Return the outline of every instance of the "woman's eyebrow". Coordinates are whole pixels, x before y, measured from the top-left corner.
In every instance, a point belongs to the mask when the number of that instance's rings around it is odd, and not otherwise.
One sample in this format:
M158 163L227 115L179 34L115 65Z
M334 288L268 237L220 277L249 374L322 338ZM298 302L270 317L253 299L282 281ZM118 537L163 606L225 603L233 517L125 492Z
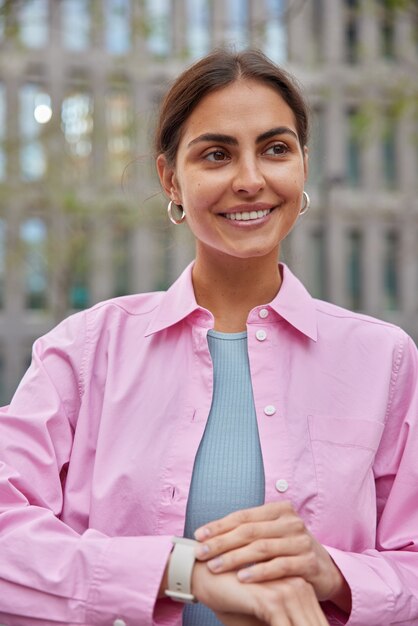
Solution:
M280 127L273 128L259 135L256 140L256 143L259 143L278 135L284 135L289 134L298 140L298 137L295 131L294 131L288 127L284 126L278 126Z
M188 147L189 147L199 142L212 142L225 144L230 145L238 145L237 139L232 136L224 134L214 133L205 133L200 135L188 143Z
M200 142L211 142L229 145L238 145L238 140L234 137L230 135L219 133L204 133L189 142L187 146L188 147ZM256 143L260 143L273 137L279 135L289 134L298 140L297 134L291 129L285 126L279 126L264 132L256 138Z

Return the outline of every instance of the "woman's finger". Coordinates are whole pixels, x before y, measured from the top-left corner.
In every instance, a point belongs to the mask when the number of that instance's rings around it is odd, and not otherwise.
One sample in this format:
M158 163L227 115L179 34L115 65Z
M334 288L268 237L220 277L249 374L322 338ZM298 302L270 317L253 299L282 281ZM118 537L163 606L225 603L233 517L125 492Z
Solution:
M277 517L270 520L250 521L244 522L230 530L205 541L198 546L196 550L196 555L199 560L207 560L219 555L252 543L260 539L279 538L301 535L306 535L306 528L303 521L292 511L287 510Z
M270 581L291 577L302 577L308 581L316 576L318 569L317 562L314 556L302 554L302 555L278 557L267 561L249 566L238 571L237 575L239 580L244 583L250 583Z
M195 538L199 541L205 541L210 538L214 537L232 530L243 524L255 522L274 520L286 513L295 512L290 502L286 501L278 502L268 503L262 506L245 509L234 512L218 520L215 520L197 529L194 534Z
M279 581L291 577L301 577L313 587L316 597L319 601L332 600L336 597L343 598L344 604L339 605L345 611L349 613L351 609L351 592L347 583L326 550L320 545L313 542L312 550L300 554L285 556L279 556L239 569L236 577L243 583L265 583L269 581ZM318 554L318 546L324 552L325 558Z
M305 534L301 534L282 538L265 538L259 539L241 547L222 554L208 561L207 564L210 570L215 573L230 571L234 571L247 565L268 561L277 557L294 556L302 554L310 555L311 550L313 554L312 542L309 536Z

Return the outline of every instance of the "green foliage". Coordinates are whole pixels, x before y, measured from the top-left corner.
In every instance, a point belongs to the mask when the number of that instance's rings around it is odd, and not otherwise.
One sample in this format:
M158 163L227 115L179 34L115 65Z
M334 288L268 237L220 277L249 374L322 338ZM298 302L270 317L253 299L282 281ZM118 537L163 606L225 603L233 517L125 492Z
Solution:
M400 11L412 11L416 12L418 10L416 0L379 0L383 8L393 12Z

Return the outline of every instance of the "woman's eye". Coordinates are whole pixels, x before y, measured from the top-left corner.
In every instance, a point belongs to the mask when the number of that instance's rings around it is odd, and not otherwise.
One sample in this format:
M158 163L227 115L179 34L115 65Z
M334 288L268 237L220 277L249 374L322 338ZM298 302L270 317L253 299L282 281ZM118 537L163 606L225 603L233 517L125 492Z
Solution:
M282 143L278 143L269 147L265 152L267 154L275 156L280 156L286 154L288 151L288 147L286 144Z
M227 155L224 151L220 150L215 150L205 155L205 159L206 159L213 162L221 162L227 159Z

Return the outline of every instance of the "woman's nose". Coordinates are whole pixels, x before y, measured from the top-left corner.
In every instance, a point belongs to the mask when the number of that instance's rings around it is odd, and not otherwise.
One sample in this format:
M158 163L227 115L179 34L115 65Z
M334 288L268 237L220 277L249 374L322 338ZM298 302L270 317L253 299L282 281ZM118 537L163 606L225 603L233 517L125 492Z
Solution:
M237 163L233 183L233 191L239 193L244 193L253 196L265 187L265 180L262 172L256 159L252 158L248 158L242 160Z

